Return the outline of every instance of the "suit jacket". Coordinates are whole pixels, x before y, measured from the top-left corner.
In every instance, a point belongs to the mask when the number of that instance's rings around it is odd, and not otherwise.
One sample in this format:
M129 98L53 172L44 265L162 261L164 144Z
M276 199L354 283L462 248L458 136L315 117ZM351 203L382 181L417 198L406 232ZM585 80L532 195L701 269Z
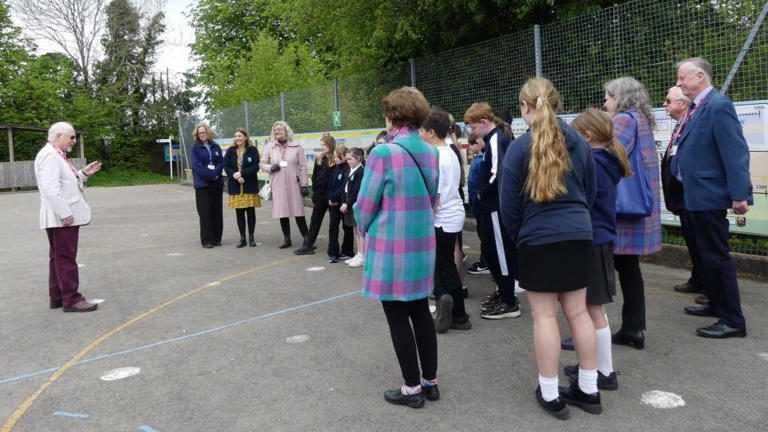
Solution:
M677 154L684 187L685 210L696 211L720 210L732 208L732 201L745 201L753 205L752 187L749 170L749 149L744 137L733 103L714 89L702 100L702 104L689 121L679 139Z
M242 166L239 170L245 181L242 185L243 193L251 194L255 194L259 192L258 176L260 157L258 150L255 146L248 146L245 150L242 160ZM238 171L237 156L237 146L233 145L227 149L224 159L223 168L228 177L228 195L236 195L240 194L241 184L231 176Z
M48 143L37 153L34 163L36 180L40 196L40 229L64 227L62 220L70 216L74 218L73 225L87 225L91 219L91 210L85 200L83 189L83 184L88 178L82 170L78 170L76 175L72 171L68 163L56 150L52 144Z
M670 155L670 150L671 146L668 146L661 161L661 179L664 198L666 208L672 213L679 216L682 214L684 208L683 197L683 187L679 180L672 175L671 170L671 165L672 155ZM672 135L674 136L679 126L679 122L673 131Z

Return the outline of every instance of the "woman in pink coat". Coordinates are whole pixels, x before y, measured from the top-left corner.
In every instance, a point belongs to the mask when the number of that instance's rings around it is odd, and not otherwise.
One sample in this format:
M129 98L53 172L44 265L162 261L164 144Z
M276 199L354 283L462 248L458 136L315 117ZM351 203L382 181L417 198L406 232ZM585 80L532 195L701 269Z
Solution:
M272 217L280 219L281 228L284 236L284 242L279 248L289 248L291 244L289 217L295 217L299 229L302 237L307 237L308 230L304 214L304 208L303 197L308 196L306 160L303 149L293 138L293 132L289 125L283 121L278 121L273 124L271 135L261 159L260 168L270 174L270 181L272 193L273 209Z

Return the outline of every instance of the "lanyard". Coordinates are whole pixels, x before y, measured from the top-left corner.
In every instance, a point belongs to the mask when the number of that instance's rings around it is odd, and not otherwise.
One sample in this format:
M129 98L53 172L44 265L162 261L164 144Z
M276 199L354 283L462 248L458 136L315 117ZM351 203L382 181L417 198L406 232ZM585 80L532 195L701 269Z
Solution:
M695 105L693 109L688 111L688 112L682 121L679 123L679 127L676 136L673 137L676 142L683 134L684 130L688 123L692 118L695 113L705 102L708 98L709 95L707 95L698 103L700 104Z
M69 167L76 178L78 177L77 172L77 170L72 163L70 159L68 159L66 155L63 151L58 148L54 146L54 148L59 155L66 161Z

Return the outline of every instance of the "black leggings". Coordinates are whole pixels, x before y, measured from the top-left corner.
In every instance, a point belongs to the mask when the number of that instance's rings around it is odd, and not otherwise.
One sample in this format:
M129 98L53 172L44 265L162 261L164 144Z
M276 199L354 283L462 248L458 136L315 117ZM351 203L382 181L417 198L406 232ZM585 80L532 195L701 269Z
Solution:
M621 329L629 331L640 331L646 329L646 312L645 307L644 284L639 264L639 257L635 255L614 255L614 264L619 276L619 280L623 296L622 317L622 322Z
M420 376L429 381L435 379L437 370L437 341L433 319L430 313L428 299L409 301L381 301L390 329L391 337L406 386L414 387L420 384ZM419 360L420 360L423 373L420 373Z
M296 216L295 219L298 227L302 236L302 237L306 237L308 233L308 229L306 221L304 216ZM288 217L280 218L280 223L282 232L286 237L290 237L290 225Z
M436 248L436 257L434 279L434 295L437 300L443 295L448 294L453 298L453 305L452 316L455 322L462 323L468 319L465 310L464 299L462 291L462 285L454 259L455 248L457 241L457 233L446 233L441 227L435 228Z
M235 209L236 213L236 217L238 229L241 237L245 237L246 214L247 216L247 220L248 232L251 237L253 236L255 228L255 207L247 207L249 208Z

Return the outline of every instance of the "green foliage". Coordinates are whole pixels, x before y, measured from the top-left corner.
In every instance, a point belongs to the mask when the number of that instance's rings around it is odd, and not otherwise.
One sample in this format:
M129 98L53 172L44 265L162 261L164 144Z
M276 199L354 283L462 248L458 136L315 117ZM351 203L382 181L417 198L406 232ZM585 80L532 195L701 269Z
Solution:
M87 183L87 187L106 187L127 186L151 184L164 183L178 183L178 179L171 179L166 175L146 172L146 169L142 167L141 169L127 169L123 168L111 170L107 172L102 171L89 179Z

